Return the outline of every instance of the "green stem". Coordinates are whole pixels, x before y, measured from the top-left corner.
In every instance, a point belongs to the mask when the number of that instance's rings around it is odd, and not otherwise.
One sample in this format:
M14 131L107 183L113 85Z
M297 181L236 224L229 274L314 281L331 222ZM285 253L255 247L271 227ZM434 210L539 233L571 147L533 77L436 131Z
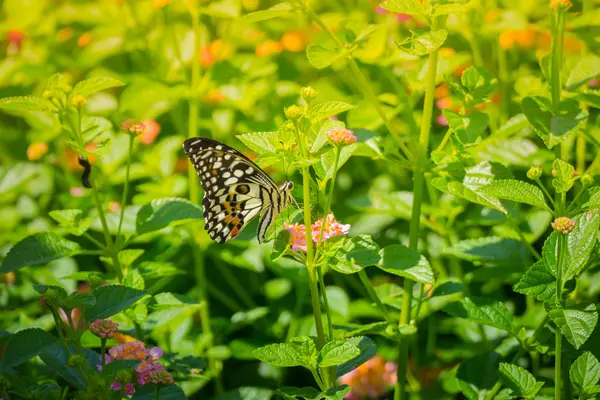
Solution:
M560 102L561 86L561 82L560 73L562 65L562 51L565 19L564 17L565 13L560 9L553 13L554 23L554 34L552 38L551 81L552 107L556 111Z
M316 246L318 251L322 242L325 227L327 218L330 212L331 205L335 184L341 151L340 145L336 145L334 149L335 155L332 177L329 186L329 190L326 199L326 205L324 209L323 218L323 223L321 224L321 228L319 238Z
M358 84L362 91L373 105L384 124L394 139L410 161L414 161L414 157L404 142L401 138L400 134L390 122L371 85L361 71L351 54L344 45L327 27L316 13L310 9L306 9L306 14L329 36L336 45L340 51L346 52L347 60L354 76Z
M549 200L553 207L555 212L557 211L556 208L555 200L547 190L539 178L536 178L535 180L538 185Z
M426 166L433 110L433 106L438 60L438 50L429 54L424 105L419 141L416 157L416 164L413 177L413 201L411 217L409 228L409 247L417 251L420 232L421 208L423 199L424 187L424 170ZM395 400L407 398L406 387L406 376L408 368L408 341L405 337L400 343L399 360L397 375L397 382L394 395ZM409 279L405 279L402 307L399 325L406 325L410 323L413 288L414 282ZM445 19L438 21L438 17L433 17L431 31L443 27Z
M323 277L322 271L322 267L315 267L321 289L321 293L323 300L326 314L328 329L329 340L333 340L334 336L333 335L333 327L331 315L329 305L328 299L326 293L326 289Z
M83 235L85 237L98 247L99 249L104 250L106 249L106 246L102 244L87 232L84 232Z
M372 300L380 310L386 320L390 324L394 324L395 322L387 309L383 304L373 288L371 283L364 269L359 271L358 275L360 279Z
M104 338L101 338L101 365L103 368L106 363L105 363L106 345L106 341L108 341Z
M117 248L119 248L121 241L120 236L123 222L129 187L130 173L131 162L132 156L132 152L134 140L134 136L130 134L129 143L128 154L126 168L126 174L125 178L123 196L122 194L121 209L118 227L116 236Z
M120 281L123 279L123 273L118 256L117 252L115 250L113 241L108 226L105 216L101 201L100 200L98 190L96 184L92 184L92 190L95 203L101 223L106 243L106 248L113 262L115 271Z
M497 41L498 57L499 82L500 92L500 121L502 125L508 120L510 104L510 75L508 69L508 63L505 49L500 44L499 38Z

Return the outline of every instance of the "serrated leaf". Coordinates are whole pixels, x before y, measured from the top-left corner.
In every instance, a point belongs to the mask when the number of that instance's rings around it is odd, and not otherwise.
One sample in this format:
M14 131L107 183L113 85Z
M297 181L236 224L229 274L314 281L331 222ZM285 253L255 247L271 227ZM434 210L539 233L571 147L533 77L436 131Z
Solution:
M429 2L416 0L387 0L379 5L382 8L391 12L404 14L415 15L423 14L424 15L428 14L427 7Z
M583 303L565 308L557 308L549 311L548 315L552 320L560 329L568 341L578 350L583 345L591 335L598 321L598 315L596 307L593 303Z
M501 382L507 387L511 389L512 391L511 395L528 399L532 399L545 383L543 382L538 382L530 372L517 365L506 363L500 363L500 367L499 369Z
M545 144L550 149L566 140L571 134L575 132L581 123L587 119L588 113L584 110L580 109L577 101L570 99L562 101L559 105L557 110L553 110L551 103L548 99L540 96L524 97L522 104L523 111L534 130L541 137Z
M317 122L330 116L336 115L343 112L357 107L351 104L339 101L326 101L314 105L310 109L308 113L309 117L313 123Z
M549 267L544 259L538 261L530 267L513 288L516 292L532 296L541 301L547 301L555 298L556 292L556 279L553 272Z
M20 96L16 97L11 97L0 99L0 109L8 110L13 111L47 111L51 109L51 103L44 99L39 97L31 96Z
M600 378L600 363L592 353L588 351L586 351L577 358L573 363L570 368L569 376L573 385L578 391L583 392L594 387Z
M82 250L78 244L53 233L47 232L41 232L29 236L15 244L9 251L3 261L0 272L5 273L13 271L26 266L44 264L50 261L79 254Z
M501 180L495 180L480 190L480 192L496 197L530 205L550 211L551 211L550 207L546 203L544 195L540 188L526 182L510 179L505 179Z
M458 137L463 144L470 144L478 140L484 132L488 125L489 121L487 114L475 112L465 115L461 115L449 109L443 109L443 115L447 120L450 128L458 135Z
M429 263L426 258L416 251L409 248L403 245L390 245L380 250L381 261L377 265L379 268L389 273L407 278L423 284L431 284L435 282L433 271Z
M524 263L529 260L528 251L524 243L518 240L496 236L490 236L488 237L482 237L474 239L467 239L456 243L450 247L442 250L442 254L451 255L461 259L470 261L476 264L482 264L488 266L511 266L517 264L527 265Z
M138 234L142 234L162 229L173 223L186 221L192 219L203 219L203 214L202 209L185 199L179 198L165 198L154 200L140 208L136 217L136 229Z
M301 356L298 350L294 345L286 343L277 343L261 347L253 351L253 356L263 362L279 367L290 367L302 365Z
M315 165L315 170L321 180L320 184L323 184L333 177L334 172L335 164L335 149L331 149L323 154L320 159L320 165ZM339 170L349 159L357 148L358 143L352 143L354 144L347 145L341 148L339 157L338 161L337 170Z
M356 336L348 339L347 341L360 349L360 354L353 358L337 366L336 371L336 375L338 378L353 370L369 360L376 355L377 347L374 341L368 337L364 336Z
M318 358L318 365L322 368L340 365L356 357L360 354L359 348L350 342L342 340L336 340L326 344L319 353Z
M364 268L371 265L376 265L381 261L380 248L369 235L360 235L352 238L344 237L336 242L333 246L328 249L328 265L333 269L344 274L350 274L358 272Z
M314 338L306 336L301 337L295 337L290 339L291 344L295 346L299 353L301 358L301 364L310 368L315 368L317 363L318 354L317 346Z
M398 47L408 54L419 56L423 56L431 53L439 49L445 41L447 37L447 31L442 29L437 30L411 30L412 37L398 44Z
M491 326L508 332L513 334L512 315L502 302L493 299L477 297L468 297L457 302L447 305L443 310L456 317L468 319L484 325Z
M32 328L20 331L10 336L4 347L3 356L0 361L0 365L4 368L18 365L23 363L55 345L60 339L43 330L38 328Z
M96 300L95 306L85 308L84 313L86 320L92 322L95 320L109 317L128 307L136 302L146 295L146 293L140 290L120 285L107 285L96 288L92 293Z
M121 250L118 254L118 258L120 263L123 268L129 268L145 251L141 249L127 249L125 250Z
M322 147L326 145L329 141L327 134L328 131L335 128L344 128L345 124L338 120L332 120L326 119L322 124L319 129L318 133L314 136L314 140L312 140L312 146L310 150L311 153L315 153L319 151Z
M563 270L563 281L567 281L579 275L585 268L595 246L597 242L600 226L600 216L597 210L581 214L575 218L576 226L567 236L567 257L564 257Z
M592 54L588 54L581 57L570 73L566 83L566 90L571 91L576 89L593 78L600 75L600 57Z
M87 97L95 93L109 88L116 87L124 86L125 83L113 78L107 77L94 77L79 82L75 85L70 95L71 100L75 96L80 96Z
M271 154L276 154L281 145L279 142L279 132L252 132L235 136L246 145L250 149L260 155Z
M293 5L289 2L282 2L273 6L266 10L262 10L250 13L242 17L245 22L252 23L262 21L279 17L291 14L293 11Z
M334 50L331 50L315 44L312 44L307 47L306 52L308 60L313 66L319 69L325 68L343 56L341 53Z
M556 159L553 163L553 173L554 177L552 181L553 186L558 193L564 193L568 191L573 186L574 182L573 178L575 170L573 166L564 161L560 159Z

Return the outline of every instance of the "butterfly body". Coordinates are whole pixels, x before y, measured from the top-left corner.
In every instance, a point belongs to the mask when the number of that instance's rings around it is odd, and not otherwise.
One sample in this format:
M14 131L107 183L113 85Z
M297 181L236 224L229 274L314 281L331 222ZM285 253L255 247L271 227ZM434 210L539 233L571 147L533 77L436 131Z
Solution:
M251 219L262 213L257 234L259 242L263 242L270 226L276 219L279 214L292 200L293 183L289 181L278 187L275 183L264 171L248 158L236 150L220 142L205 138L198 137L187 139L183 144L184 149L198 173L204 192L202 203L204 211L205 227L210 237L218 243L222 243L238 235Z

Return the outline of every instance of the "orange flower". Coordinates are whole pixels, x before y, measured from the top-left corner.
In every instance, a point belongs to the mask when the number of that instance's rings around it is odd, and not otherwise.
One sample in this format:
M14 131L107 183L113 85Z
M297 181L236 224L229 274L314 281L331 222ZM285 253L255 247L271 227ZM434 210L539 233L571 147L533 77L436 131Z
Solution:
M65 28L59 30L56 34L56 40L60 42L63 42L68 40L72 38L74 34L74 32L73 28L69 27L65 27Z
M161 127L159 123L154 120L145 120L141 122L144 126L144 131L140 134L139 139L141 143L148 145L154 142L156 138L161 131Z
M7 38L9 42L17 44L17 45L26 38L26 34L22 31L17 29L12 29L8 31Z
M443 81L435 90L434 97L437 99L446 97L450 95L450 89L448 85L444 82Z
M113 338L120 344L135 342L137 339L131 336L127 335L117 332L116 331Z
M203 47L200 52L201 61L201 65L206 68L210 66L215 62L227 58L232 52L232 46L228 44L224 43L222 39L217 39L207 44L209 45Z
M293 52L298 52L303 51L306 46L306 35L301 32L298 31L294 32L288 32L283 35L281 39L281 44L285 50Z
M211 104L217 104L222 102L225 98L225 97L222 92L215 88L213 88L208 91L206 95L202 100L204 103Z
M340 377L340 382L349 385L351 389L345 398L349 400L355 400L368 398L373 399L379 398L387 392L388 387L396 383L397 378L396 374L397 366L394 362L387 362L380 356L375 356L355 369Z
M555 11L560 10L566 10L570 8L573 4L568 0L551 0L550 3L549 7Z
M27 156L29 161L39 160L43 155L47 153L48 149L48 145L46 143L42 142L35 142L30 144L27 150Z
M70 170L78 171L84 168L79 165L78 158L79 154L73 150L69 148L67 149L65 154L67 161L68 166ZM97 147L97 143L90 143L85 146L85 150L89 152L93 151ZM96 159L93 154L88 154L88 161L93 165Z
M90 33L89 32L85 32L78 38L77 43L79 47L85 47L89 45L92 39L92 37Z
M113 213L118 211L122 208L121 204L115 201L110 201L108 205L108 210Z
M279 42L271 40L267 40L257 46L255 52L257 56L261 57L280 53L283 49L283 45Z

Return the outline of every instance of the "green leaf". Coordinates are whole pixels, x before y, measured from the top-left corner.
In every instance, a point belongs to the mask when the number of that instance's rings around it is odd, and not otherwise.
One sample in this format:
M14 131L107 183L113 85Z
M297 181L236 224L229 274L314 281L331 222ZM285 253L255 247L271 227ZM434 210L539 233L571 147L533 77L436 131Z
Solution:
M119 371L124 370L132 370L138 366L142 362L139 360L114 360L109 363L103 367L101 373L103 377L108 378L114 378Z
M322 393L315 389L311 387L297 388L299 387L280 387L275 393L281 396L286 400L295 400L301 398L307 400L322 400Z
M600 75L600 57L591 54L580 57L579 61L571 71L566 83L566 90L571 91L576 89L584 84L591 79Z
M581 214L575 218L576 226L567 236L567 256L563 257L564 261L562 270L563 274L563 281L565 282L579 275L585 268L597 242L600 226L600 216L597 210ZM557 237L561 234L557 232L553 234Z
M277 343L261 347L253 351L253 356L263 362L279 367L290 367L302 365L302 357L296 346L286 343Z
M146 295L146 293L142 291L124 286L115 284L97 287L92 293L96 299L95 305L84 310L84 314L87 321L92 322L97 319L103 319L115 314L133 304Z
M448 120L449 127L458 135L458 137L463 144L471 144L481 137L488 125L489 121L487 114L475 112L465 115L461 115L449 109L444 109L443 112L444 117Z
M328 343L320 350L318 357L318 365L322 368L340 365L360 355L360 349L352 343L342 340L336 340Z
M119 251L118 256L119 261L122 267L126 269L130 267L143 253L144 255L144 250L140 249L128 249Z
M136 229L138 234L142 234L162 229L175 222L180 223L192 219L203 219L203 214L202 209L193 204L187 200L180 198L166 198L154 200L140 208L136 217Z
M429 1L424 1L422 2L418 0L387 0L380 4L380 7L391 12L404 14L415 15L420 15L418 14L427 15L428 11Z
M343 56L341 53L334 50L331 50L315 44L312 44L307 47L306 51L308 60L313 66L319 69L325 68Z
M333 177L334 170L335 164L335 149L332 148L321 156L320 160L320 164L315 165L315 170L321 180L320 184L322 185L326 182ZM349 145L344 146L341 148L337 167L338 171L348 160L352 155L356 149L358 144L354 143Z
M53 233L47 232L42 232L33 234L18 242L10 249L2 263L0 272L5 273L13 271L26 266L44 264L61 258L73 256L81 252L80 246L76 243L63 238Z
M14 111L47 111L51 109L51 103L44 99L39 97L31 96L19 96L17 97L11 97L0 99L0 109Z
M558 193L566 193L573 186L574 182L573 177L574 177L575 169L573 166L564 161L560 159L556 159L553 163L553 173L554 177L552 181L553 186Z
M250 149L260 155L271 154L276 154L278 150L282 148L280 141L280 132L252 132L235 136L246 145Z
M577 358L573 363L570 368L569 376L574 387L580 392L584 392L594 387L600 378L600 363L592 353L588 351L586 351Z
M558 308L550 310L548 314L551 319L560 329L568 341L578 350L583 345L591 335L598 321L598 313L596 307L593 303L583 303L565 308Z
M584 110L580 109L577 101L570 99L563 101L558 105L558 109L554 112L550 101L546 98L538 96L524 98L522 102L523 111L529 122L536 132L542 139L548 148L552 148L556 145L561 143L574 133L582 122L587 119L588 113Z
M384 248L380 251L381 261L377 266L381 269L389 273L407 278L423 284L431 284L435 282L433 271L427 259L418 252L403 245L391 245Z
M474 400L483 398L492 388L498 380L499 362L499 354L495 352L491 351L462 362L459 367L456 376L458 380L460 389L469 400Z
M290 339L291 344L295 346L301 358L301 364L310 368L315 368L317 363L318 353L317 346L314 338L306 336L301 337L295 337Z
M523 368L517 365L506 363L500 363L500 370L499 368L501 382L507 387L512 390L511 396L522 397L528 399L534 398L534 397L544 384L544 382L538 382L530 372Z
M482 67L472 66L463 71L461 78L461 82L468 92L473 98L473 102L478 103L482 102L484 100L496 90L496 80L491 73Z
M126 84L114 78L106 77L95 77L78 82L76 85L75 85L70 95L71 100L75 96L80 96L87 97L95 93L109 88L116 87L124 86Z
M423 56L431 53L439 49L445 41L447 37L447 31L442 29L438 30L424 30L420 29L418 30L411 30L412 37L405 40L397 45L398 47L408 54L419 56Z
M83 211L78 209L67 209L65 210L54 210L49 212L49 214L54 220L58 222L60 226L65 228L69 230L69 232L75 235L80 236L89 228L90 223L89 219L82 219Z
M360 354L353 358L337 366L336 371L336 375L338 378L353 370L369 360L376 355L377 347L374 341L368 337L364 336L356 336L348 339L348 342L355 346L360 350Z
M369 235L360 235L350 238L345 236L328 249L328 265L333 269L344 274L350 274L358 272L364 268L371 265L376 265L381 261L380 248Z
M179 386L172 384L167 386L161 385L157 385L150 383L145 384L145 385L137 387L134 394L131 398L133 400L154 400L158 398L162 400L186 400L187 398L184 392Z
M37 328L23 330L11 335L4 346L3 356L0 361L3 368L19 365L34 357L55 345L60 340L44 330Z
M506 267L518 264L526 265L525 262L529 262L528 250L522 241L496 236L490 236L473 239L467 239L456 243L452 246L442 250L442 254L451 255L477 264L482 264L488 266L493 266Z
M84 389L87 385L85 379L82 377L77 369L66 365L70 355L65 349L64 345L57 343L56 345L39 354L39 357L50 370L75 386ZM91 368L95 369L99 362L99 354L89 349L84 348L85 357ZM77 352L74 346L69 346L69 350L72 354Z
M250 23L258 22L283 16L291 14L294 10L292 4L289 2L282 2L273 6L266 10L263 10L250 13L242 17L243 21Z
M327 390L321 393L322 398L325 400L344 400L349 392L351 388L349 385L343 385L341 386L327 389Z
M309 109L308 115L312 122L315 123L330 116L336 115L345 111L356 108L357 106L347 103L339 101L327 101L316 104Z
M513 334L512 315L502 302L493 299L477 297L468 297L456 302L452 303L446 306L443 310L456 317L468 319L484 325L491 326L508 332Z
M513 290L519 293L532 296L541 301L554 300L556 293L556 279L553 272L544 259L538 261L529 268L516 285L514 285Z
M540 188L531 184L522 181L509 179L505 179L501 180L496 180L481 189L479 193L484 193L498 198L505 199L521 203L532 205L532 206L551 211L550 207L546 203L544 195Z

